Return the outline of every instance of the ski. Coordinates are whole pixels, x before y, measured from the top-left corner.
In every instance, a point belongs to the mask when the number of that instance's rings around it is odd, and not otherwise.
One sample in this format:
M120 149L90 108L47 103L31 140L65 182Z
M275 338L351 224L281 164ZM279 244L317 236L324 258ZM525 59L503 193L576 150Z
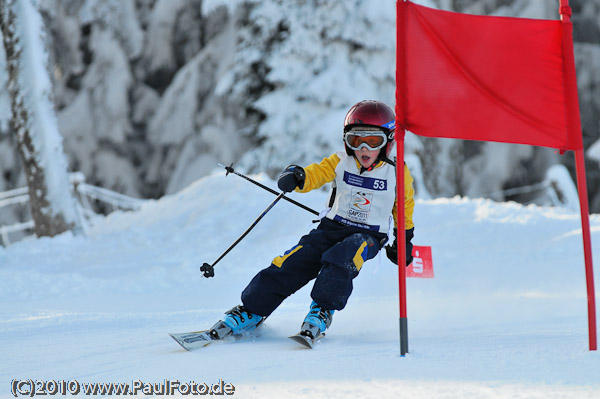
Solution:
M294 335L287 337L307 348L312 349L315 343L321 339L324 338L325 334L323 333L319 335L315 338L314 339L309 337L309 336L304 335L303 336L301 332Z
M228 335L222 338L217 338L210 334L210 330L202 330L198 331L181 333L169 333L170 336L183 348L188 351L196 350L207 346L215 342L234 342L249 339L255 339L260 337L260 331L257 330L249 331L236 335Z
M200 331L191 332L183 333L169 333L170 336L181 346L188 351L192 351L200 348L205 347L215 341L219 341L219 339L214 337L210 335L210 330L204 330Z
M233 337L229 336L221 339L213 337L210 333L210 330L202 330L200 331L182 333L169 333L170 336L183 348L187 351L192 351L209 346L212 342L228 342L250 337L256 338L256 334L246 334ZM288 337L289 338L307 348L312 349L315 343L324 337L324 333L313 339L300 333Z

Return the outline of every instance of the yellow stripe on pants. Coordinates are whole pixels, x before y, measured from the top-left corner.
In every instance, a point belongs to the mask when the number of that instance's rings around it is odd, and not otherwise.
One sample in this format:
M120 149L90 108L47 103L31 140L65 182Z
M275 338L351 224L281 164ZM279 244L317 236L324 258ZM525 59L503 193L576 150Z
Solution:
M302 245L297 245L291 249L286 252L285 252L283 256L279 256L273 259L272 264L280 268L281 268L283 263L288 257L292 255L300 249L302 248Z
M359 272L363 265L365 260L363 256L363 252L365 256L367 256L366 255L365 250L369 251L366 249L367 243L366 241L361 244L361 245L353 258L353 262Z

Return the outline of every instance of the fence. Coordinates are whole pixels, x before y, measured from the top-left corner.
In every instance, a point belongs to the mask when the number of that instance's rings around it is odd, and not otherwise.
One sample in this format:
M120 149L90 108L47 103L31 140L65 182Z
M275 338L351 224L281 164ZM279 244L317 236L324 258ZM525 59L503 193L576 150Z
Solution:
M519 194L532 193L538 202L544 202L554 206L566 207L578 211L578 200L576 188L565 167L561 165L555 165L549 169L545 180L539 183L522 187L518 187L492 193L481 194L480 197L492 197L499 196L506 197ZM101 213L106 213L106 209L102 212L97 211L98 206L94 206L95 201L111 207L110 211L119 210L137 210L147 201L130 197L110 190L85 183L85 177L82 173L78 172L70 175L71 182L74 187L74 191L76 195L80 213L89 220ZM0 227L1 244L6 246L11 244L10 234L20 235L19 240L33 233L34 222L30 220ZM29 201L28 187L23 187L0 193L0 209L14 204L26 205ZM414 170L418 172L415 178L420 177L420 165L416 165ZM423 187L421 194L428 195Z
M95 186L85 183L85 176L81 173L71 173L70 180L73 185L80 213L88 220L98 215L98 209L109 207L110 211L121 210L138 210L146 200L137 199L100 187ZM13 242L33 235L34 222L31 220L23 222L19 222L8 225L0 226L0 238L2 246L8 246ZM19 205L24 206L29 203L28 187L23 187L0 193L0 209L13 205ZM13 237L11 241L11 234ZM98 205L99 202L102 206Z

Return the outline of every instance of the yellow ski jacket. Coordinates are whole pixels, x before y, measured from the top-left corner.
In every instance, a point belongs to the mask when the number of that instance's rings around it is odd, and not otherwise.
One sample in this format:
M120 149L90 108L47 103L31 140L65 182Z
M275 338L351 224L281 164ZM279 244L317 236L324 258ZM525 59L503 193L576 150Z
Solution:
M321 187L325 184L341 180L336 178L340 172L348 173L353 176L357 175L365 179L369 179L370 173L377 177L378 168L394 167L383 161L379 161L371 171L361 171L361 166L354 156L349 156L344 152L339 152L325 158L319 163L314 163L304 167L306 178L302 189L296 188L295 192L308 192ZM404 164L404 189L405 199L404 203L405 211L405 220L404 224L406 230L410 229L414 227L413 219L414 201L413 179L407 166ZM396 188L394 184L394 200L391 212L394 218L394 227L397 227L397 202L395 192ZM345 163L343 171L339 166L342 161ZM348 156L352 158L354 162L347 161ZM377 180L375 179L375 185L377 185ZM338 190L336 196L340 195ZM395 184L395 171L394 174L394 182ZM345 176L343 181L347 181Z

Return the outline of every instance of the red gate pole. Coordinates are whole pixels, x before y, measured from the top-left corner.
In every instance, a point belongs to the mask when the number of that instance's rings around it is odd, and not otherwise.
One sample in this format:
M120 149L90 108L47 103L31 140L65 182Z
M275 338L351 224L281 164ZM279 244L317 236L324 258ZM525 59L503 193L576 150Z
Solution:
M589 218L589 209L583 148L575 150L576 170L581 219L585 266L588 308L589 350L597 350L597 341L595 300L593 268ZM564 70L567 126L570 136L581 135L581 128L574 55L573 48L571 10L568 0L560 0L560 6L559 11L562 27L563 58Z
M405 208L404 204L405 200L404 180L404 140L405 132L403 128L396 130L397 159L396 163L397 183L397 240L398 256L397 261L399 277L399 302L400 316L399 320L400 334L400 355L405 356L408 351L408 334L407 311L406 288L406 266L405 223Z
M580 205L581 220L584 252L587 291L588 309L589 348L591 352L597 350L597 338L595 298L592 254L591 245L591 241L589 220L588 197L586 179L585 166L583 149L575 150L576 162L576 167L577 181Z
M405 42L406 38L405 31L405 27L406 19L404 13L404 0L399 0L396 2L397 10L397 41L396 88L396 108L395 137L397 154L396 158L397 210L397 232L398 254L397 263L398 267L399 291L399 298L400 356L404 357L408 351L408 334L406 288L406 269L405 218L404 161L404 142L406 123L406 102L405 98L406 82L406 65ZM403 120L398 119L401 113Z

